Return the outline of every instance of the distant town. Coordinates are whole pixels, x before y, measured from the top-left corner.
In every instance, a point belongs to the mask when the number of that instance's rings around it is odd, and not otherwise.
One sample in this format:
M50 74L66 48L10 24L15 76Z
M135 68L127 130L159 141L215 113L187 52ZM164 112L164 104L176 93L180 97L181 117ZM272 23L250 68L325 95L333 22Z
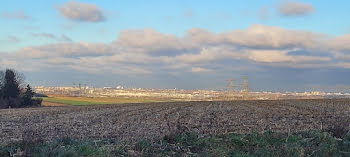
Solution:
M236 91L234 90L195 90L173 89L155 89L133 88L125 88L122 86L97 88L86 86L60 87L53 87L37 86L34 90L38 93L47 95L79 97L139 97L158 98L170 100L187 101L204 101L227 100L270 100L293 99L311 99L334 98L350 98L350 93L330 93L318 91L306 92L271 92L265 91L261 92L257 92L245 90Z

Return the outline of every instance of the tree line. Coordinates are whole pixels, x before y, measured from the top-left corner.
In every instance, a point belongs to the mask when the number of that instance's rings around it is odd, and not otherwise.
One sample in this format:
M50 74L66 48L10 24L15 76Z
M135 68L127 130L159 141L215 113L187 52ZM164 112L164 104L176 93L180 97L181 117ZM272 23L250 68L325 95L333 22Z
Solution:
M14 70L10 69L6 69L5 71L0 71L0 108L17 108L22 107L37 106L41 106L42 99L35 99L33 98L35 93L29 84L25 85L24 82L24 76Z

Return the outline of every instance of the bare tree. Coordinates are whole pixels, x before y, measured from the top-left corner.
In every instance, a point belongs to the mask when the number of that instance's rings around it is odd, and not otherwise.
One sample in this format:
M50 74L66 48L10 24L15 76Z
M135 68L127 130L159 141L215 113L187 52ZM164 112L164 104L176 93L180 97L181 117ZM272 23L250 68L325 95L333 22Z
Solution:
M14 71L17 82L19 86L19 89L22 91L20 92L24 92L27 85L25 82L25 76L24 74L12 69L10 69Z
M4 78L5 74L4 71L0 71L0 100L3 96L3 89L2 91L4 83L4 80L5 76Z

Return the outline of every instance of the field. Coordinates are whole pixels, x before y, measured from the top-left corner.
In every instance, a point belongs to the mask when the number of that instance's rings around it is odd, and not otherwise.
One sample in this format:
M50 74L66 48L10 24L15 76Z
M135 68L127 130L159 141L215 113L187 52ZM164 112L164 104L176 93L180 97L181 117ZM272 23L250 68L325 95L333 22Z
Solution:
M327 130L325 129L335 130L338 135L342 130L333 126L340 126L348 130L350 129L350 100L346 99L340 99L338 100L291 100L269 101L243 101L221 102L172 102L129 104L99 105L81 106L49 107L34 108L8 109L0 110L0 140L3 144L28 139L45 141L60 138L89 139L102 139L107 138L122 141L134 142L143 139L154 140L173 133L184 132L192 132L197 133L201 136L225 134L228 133L238 133L242 134L256 132L264 133L269 131L287 133L292 133L313 130Z
M84 105L89 105L108 104L113 104L132 103L141 103L158 102L162 102L166 101L164 99L150 98L145 98L139 97L141 98L135 97L71 97L55 96L52 96L48 97L44 97L43 100L43 106L62 106L71 105L75 106Z

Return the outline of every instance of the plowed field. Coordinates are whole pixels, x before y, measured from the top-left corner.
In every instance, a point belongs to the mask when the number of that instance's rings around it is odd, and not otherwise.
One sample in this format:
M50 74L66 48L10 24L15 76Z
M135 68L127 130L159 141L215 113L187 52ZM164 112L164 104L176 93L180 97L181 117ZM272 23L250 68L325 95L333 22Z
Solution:
M338 100L289 100L267 101L241 101L219 102L180 102L106 105L50 107L33 108L11 109L12 110L4 109L0 110L0 140L2 144L29 138L31 139L48 140L67 137L81 139L92 139L111 138L120 140L133 141L144 139L156 139L168 134L179 131L187 131L196 132L202 135L209 135L227 133L231 132L240 133L275 131L276 132L293 132L324 129L338 123L350 130L350 100L346 99L340 99Z

